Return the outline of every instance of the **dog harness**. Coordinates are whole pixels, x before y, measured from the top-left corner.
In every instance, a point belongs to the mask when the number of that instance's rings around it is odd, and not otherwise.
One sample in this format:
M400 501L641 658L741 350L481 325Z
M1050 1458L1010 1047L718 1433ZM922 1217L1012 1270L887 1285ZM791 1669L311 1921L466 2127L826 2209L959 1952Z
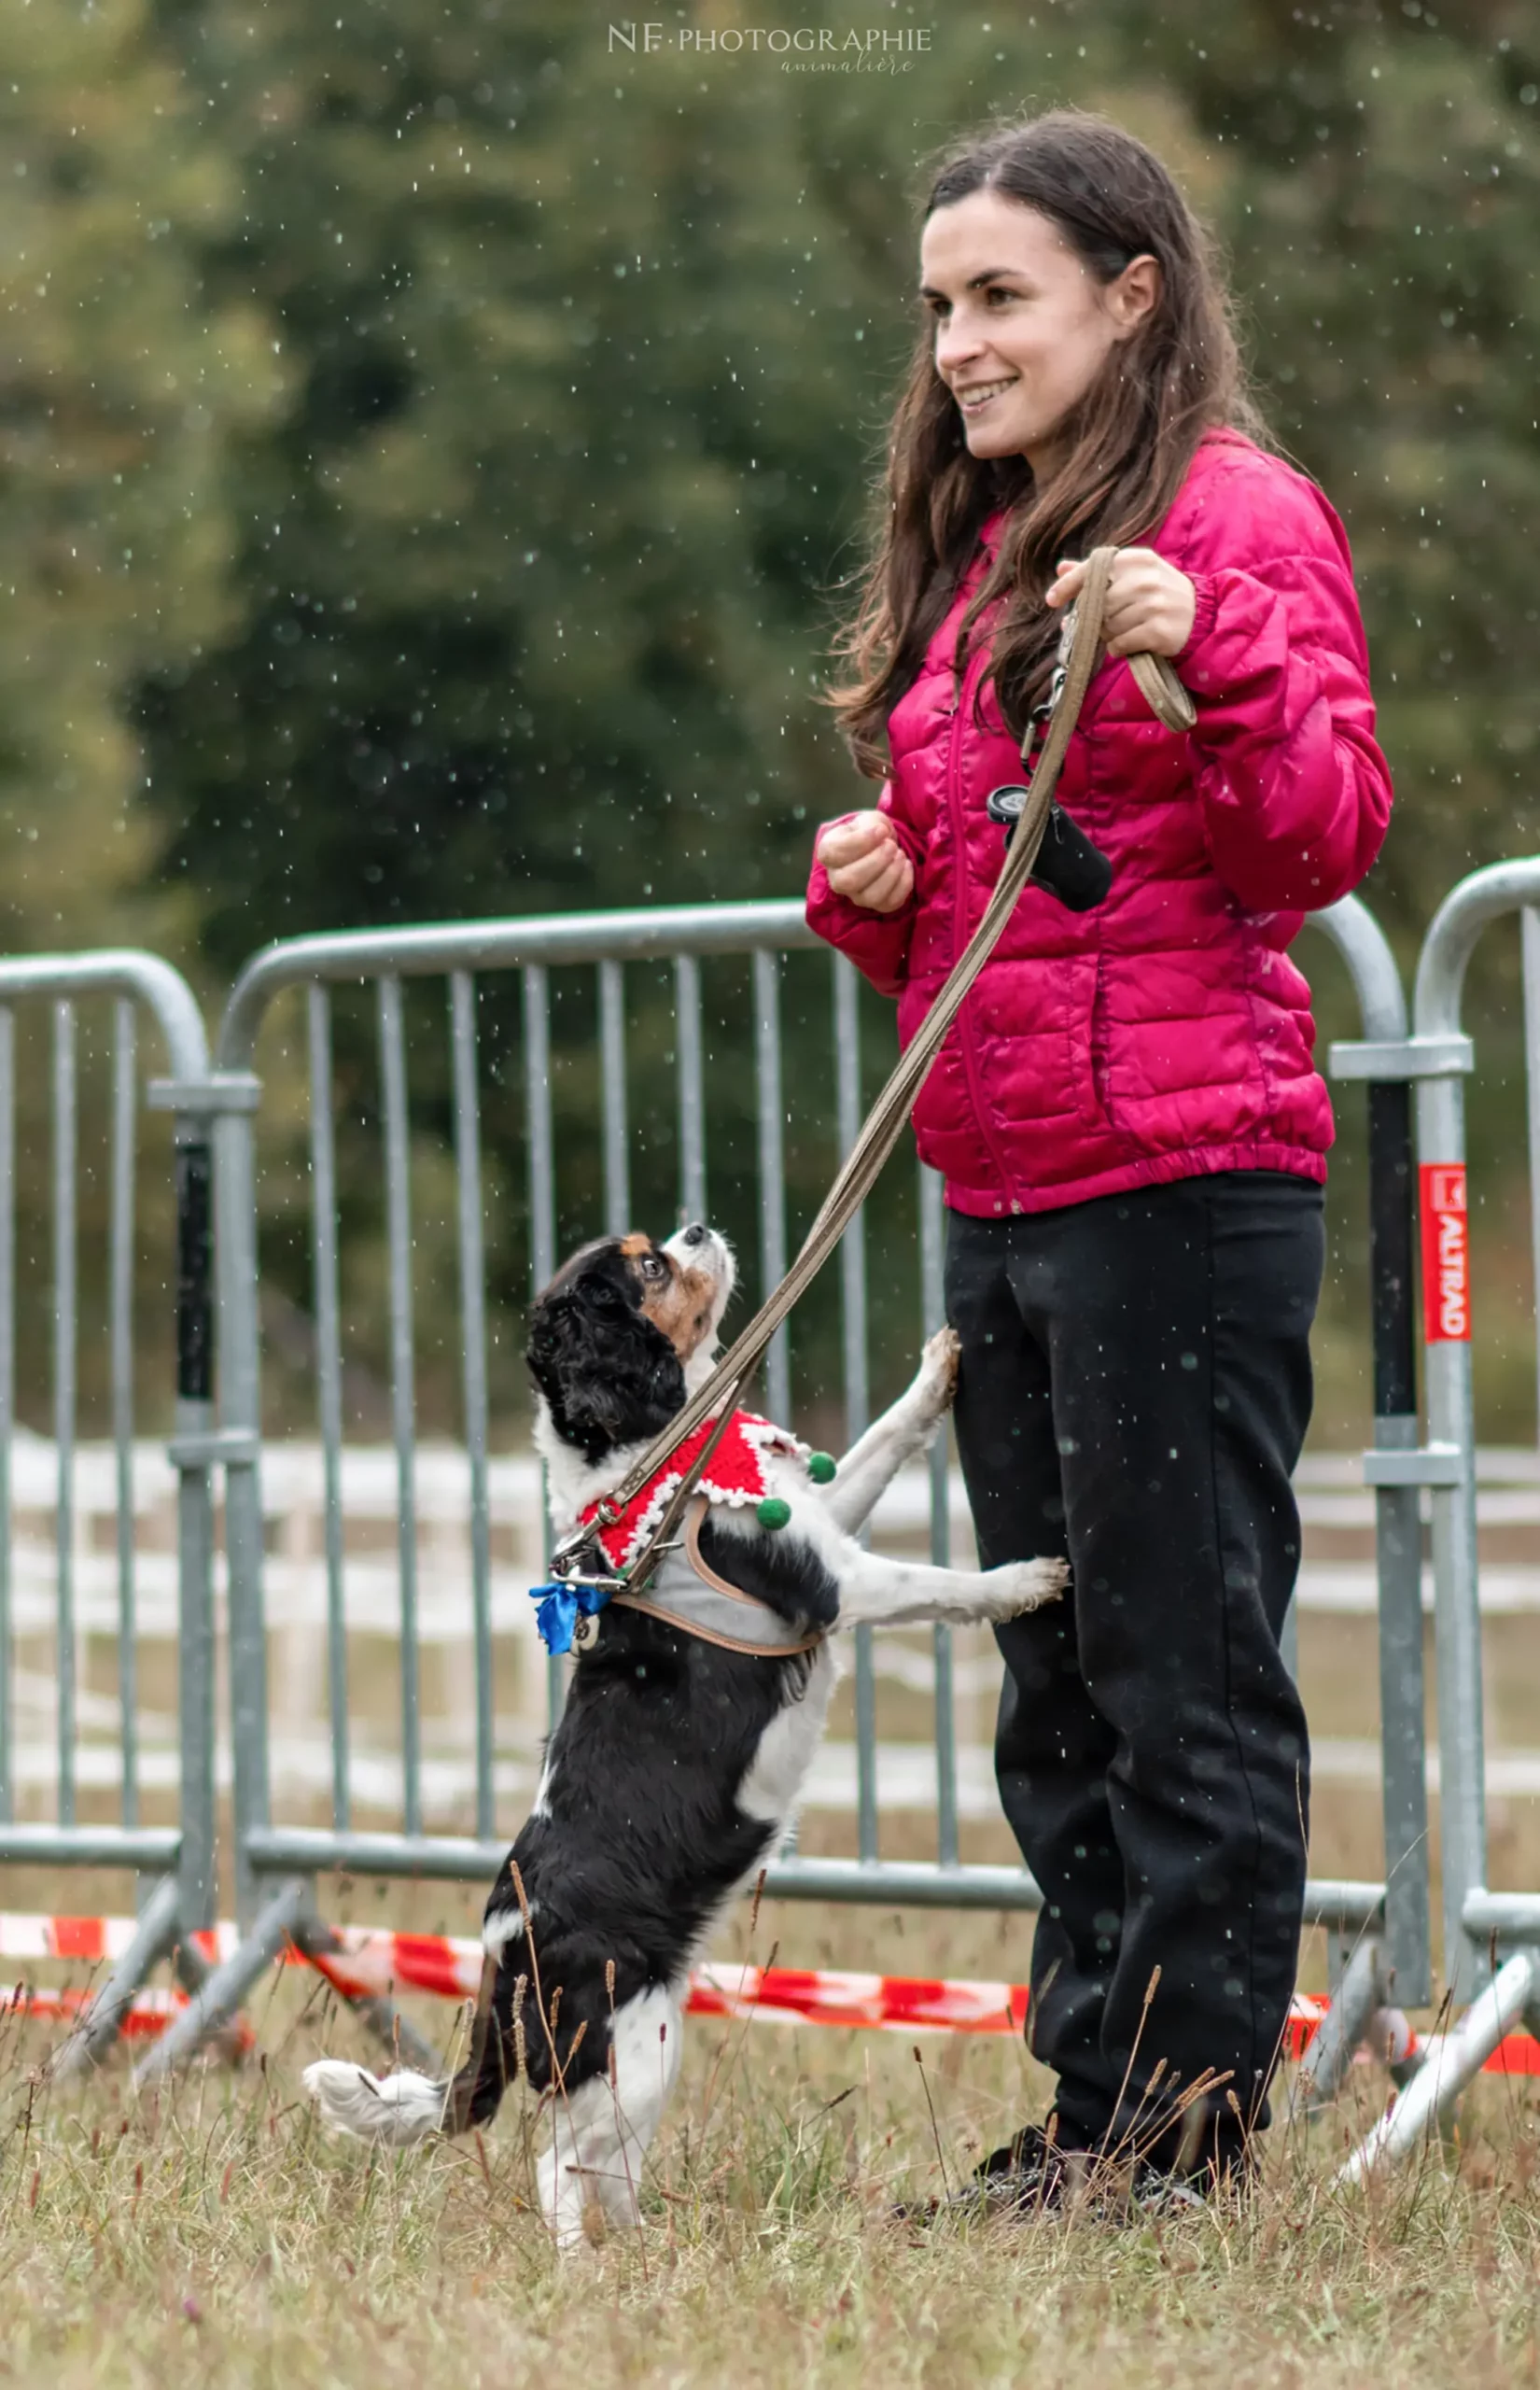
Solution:
M748 1655L776 1658L794 1656L813 1650L825 1639L825 1629L789 1641L786 1622L757 1597L742 1591L713 1571L699 1551L699 1531L709 1506L707 1499L696 1496L687 1511L682 1548L668 1547L644 1596L620 1592L611 1596L614 1606L635 1610L721 1648ZM582 1651L597 1638L598 1616L591 1614L579 1623L587 1635L574 1631L574 1647Z
M699 1550L700 1528L712 1503L734 1509L752 1506L763 1525L773 1529L788 1523L789 1510L770 1490L766 1464L770 1454L799 1461L819 1483L833 1475L833 1464L759 1414L734 1412L703 1472L686 1513L682 1543L668 1545L643 1595L625 1590L625 1570L644 1547L690 1465L713 1436L716 1423L708 1418L671 1454L615 1516L602 1496L583 1509L580 1520L612 1575L570 1578L534 1589L539 1630L552 1653L591 1649L598 1637L598 1613L614 1601L722 1648L749 1655L778 1658L806 1653L824 1639L824 1630L789 1640L787 1624L763 1602L727 1582L706 1563Z

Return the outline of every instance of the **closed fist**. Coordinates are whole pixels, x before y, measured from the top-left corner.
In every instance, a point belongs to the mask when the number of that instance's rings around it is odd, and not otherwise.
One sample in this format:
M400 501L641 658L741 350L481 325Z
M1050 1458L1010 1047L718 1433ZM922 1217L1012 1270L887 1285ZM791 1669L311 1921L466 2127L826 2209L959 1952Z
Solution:
M914 870L887 814L871 808L827 826L819 834L816 850L818 860L823 865L831 889L857 905L882 913L895 912L908 901L914 888Z
M1172 658L1180 655L1191 635L1195 622L1197 592L1192 581L1151 548L1130 547L1120 550L1113 564L1108 584L1103 634L1108 654L1117 657L1143 652ZM1089 569L1085 562L1058 564L1056 582L1045 594L1048 607L1059 612L1078 598Z

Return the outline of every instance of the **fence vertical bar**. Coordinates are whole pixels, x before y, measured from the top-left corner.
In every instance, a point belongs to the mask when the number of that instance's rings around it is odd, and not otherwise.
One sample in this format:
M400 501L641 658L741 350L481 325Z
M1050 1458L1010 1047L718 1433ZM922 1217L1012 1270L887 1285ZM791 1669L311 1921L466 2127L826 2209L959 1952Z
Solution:
M1432 1996L1419 1491L1394 1455L1418 1449L1415 1294L1415 1166L1407 1050L1407 1013L1400 974L1387 940L1359 899L1349 896L1311 917L1311 925L1332 940L1349 967L1362 1019L1363 1040L1334 1043L1329 1057L1333 1076L1365 1080L1367 1099L1370 1270L1375 1449L1366 1458L1366 1475L1375 1488L1382 1806L1387 1876L1384 1936L1361 1947L1337 2024L1312 2050L1301 2080L1308 2102L1329 2095L1350 2060L1357 2027L1346 2024L1357 1993L1378 1999L1385 1975L1393 1975L1398 2003L1423 2005Z
M397 1468L398 1551L401 1635L400 1680L404 1831L411 1836L421 1833L420 1709L414 1455L414 1358L408 1118L401 984L398 976L386 972L377 982L385 1163L390 1300L392 1413Z
M523 972L531 1292L538 1293L555 1271L555 1185L550 1040L549 975L544 964L530 964Z
M934 1684L934 1736L937 1780L937 1857L943 1866L957 1865L959 1859L956 1732L952 1633L944 1624L932 1627ZM944 1252L945 1248L944 1184L940 1174L921 1162L918 1166L922 1330L927 1340L945 1325ZM948 1490L948 1432L945 1420L928 1454L930 1483L930 1550L933 1566L951 1566Z
M840 1246L846 1436L853 1443L869 1425L866 1280L863 1210L858 1210L847 1228ZM871 1628L858 1627L855 1637L854 1693L857 1732L858 1849L863 1862L878 1858L878 1805L875 1768L875 1676ZM841 1159L847 1155L859 1136L861 1119L858 976L853 966L837 952L833 957L837 1131Z
M72 1827L76 1821L75 1749L77 1720L77 1661L74 1593L74 1447L76 1422L77 1250L77 1059L75 1009L69 999L59 999L53 1005L53 1168L54 1426L57 1469L56 1526L56 1635L58 1809L60 1824Z
M329 991L316 981L306 990L310 1086L311 1206L318 1422L322 1441L324 1547L327 1588L329 1706L331 1739L333 1824L345 1832L351 1823L349 1718L342 1478L343 1411L337 1200Z
M555 1269L555 1170L551 1068L549 978L546 965L535 963L523 968L523 986L531 1292L538 1295ZM561 1658L552 1654L547 1661L547 1712L553 1728L560 1716L565 1697L565 1678ZM546 1472L541 1465L540 1530L542 1554L548 1563L551 1550Z
M598 965L600 1020L603 1157L606 1230L610 1235L625 1234L632 1225L628 1163L623 967L617 960L603 960Z
M679 1139L679 1200L681 1223L705 1219L707 1214L704 1078L701 986L698 958L681 953L674 958L676 1002L676 1036Z
M1540 1424L1540 910L1526 905L1520 912L1524 1033L1534 1311L1536 1329L1537 1420Z
M1432 1486L1445 1983L1460 2005L1483 1989L1490 1973L1487 1954L1464 1933L1463 1907L1467 1895L1486 1883L1486 1845L1483 1699L1477 1540L1474 1402L1470 1342L1428 1334L1435 1323L1430 1312L1424 1322L1424 1371L1429 1443L1453 1448L1458 1457L1457 1482ZM1447 897L1431 925L1419 961L1414 1005L1414 1031L1420 1037L1456 1027L1465 957L1453 932L1468 899L1469 880ZM1420 1165L1465 1166L1464 1089L1460 1076L1452 1075L1421 1078L1417 1088L1417 1149Z
M115 1456L118 1597L118 1673L121 1776L120 1816L125 1827L139 1823L134 1502L133 1441L134 1413L133 1311L136 1104L136 1008L131 1000L119 998L115 1005L114 1071L110 1160L109 1299L111 1410Z
M0 1005L0 1824L14 1819L13 1734L11 1682L12 1569L11 1470L15 1401L15 1188L16 1149L14 1095L15 1047L13 1013L9 1005Z
M178 1915L184 1932L213 1925L217 1906L215 1825L216 1785L213 1477L210 1446L214 1427L214 1229L213 1154L208 1116L177 1108L173 1121L176 1203L176 1433L171 1451L178 1473L178 1568L180 1620L178 1693L182 1821Z
M469 1473L471 1577L476 1709L476 1832L488 1840L495 1831L493 1787L494 1738L488 1475L488 1416L483 1225L479 1125L474 981L469 972L455 971L450 978L465 1428Z
M779 957L773 952L756 949L751 962L755 1026L761 1285L766 1296L779 1284L788 1269L783 1131L784 1118L779 1018ZM780 1422L790 1419L791 1402L788 1326L783 1322L771 1340L764 1365L768 1415Z
M1383 1823L1386 1876L1386 1953L1400 2004L1423 2005L1432 1996L1420 1502L1415 1485L1376 1488L1376 1546L1379 1600ZM1367 1088L1375 1441L1379 1451L1415 1450L1419 1441L1414 1297L1414 1171L1410 1088L1407 1082L1378 1081Z
M225 1446L225 1532L229 1583L229 1668L236 1914L243 1934L254 1924L260 1905L261 1884L247 1857L248 1835L271 1823L271 1777L268 1738L268 1688L260 1469L259 1271L257 1234L255 1123L251 1112L233 1110L215 1116L216 1260L219 1363L219 1421Z

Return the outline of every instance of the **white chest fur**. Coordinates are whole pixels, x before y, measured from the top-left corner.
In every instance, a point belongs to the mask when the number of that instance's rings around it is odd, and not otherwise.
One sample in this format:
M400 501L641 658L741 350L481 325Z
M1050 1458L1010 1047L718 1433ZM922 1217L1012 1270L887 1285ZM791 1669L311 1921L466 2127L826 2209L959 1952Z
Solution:
M738 1789L735 1805L745 1816L769 1823L785 1824L794 1811L824 1729L829 1701L838 1671L832 1643L825 1641L814 1654L803 1695L779 1709L762 1736L759 1749Z

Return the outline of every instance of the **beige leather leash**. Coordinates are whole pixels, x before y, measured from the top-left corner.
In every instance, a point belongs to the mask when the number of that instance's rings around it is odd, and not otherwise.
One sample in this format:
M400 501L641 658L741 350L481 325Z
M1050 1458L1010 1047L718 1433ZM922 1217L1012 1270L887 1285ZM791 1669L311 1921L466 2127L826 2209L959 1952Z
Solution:
M921 1085L970 991L1005 928L1037 860L1064 759L1100 654L1108 582L1116 548L1094 549L1075 608L1075 627L1064 679L1004 864L983 917L876 1100L786 1276L716 1365L714 1371L598 1509L598 1524L614 1524L637 1491L704 1421L717 1415L719 1436L770 1341L828 1258L898 1141ZM1192 700L1166 659L1141 653L1127 659L1141 694L1167 728L1186 732L1197 721ZM716 1442L715 1436L681 1478L648 1542L624 1573L633 1592L643 1585L679 1521Z
M1148 652L1139 652L1127 658L1132 676L1155 716L1169 729L1181 733L1190 732L1197 724L1197 711L1192 698L1166 657Z

